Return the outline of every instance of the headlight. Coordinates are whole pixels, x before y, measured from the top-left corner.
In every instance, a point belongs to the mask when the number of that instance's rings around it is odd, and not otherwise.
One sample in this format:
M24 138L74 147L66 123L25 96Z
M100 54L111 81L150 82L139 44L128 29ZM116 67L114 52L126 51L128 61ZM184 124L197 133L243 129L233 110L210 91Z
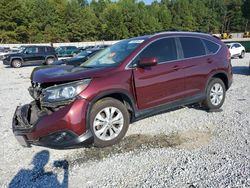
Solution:
M41 100L42 102L49 103L60 102L74 99L77 95L83 91L89 84L91 80L92 79L84 79L86 80L77 81L59 85L46 88L42 93L43 96Z
M8 57L8 55L3 55L2 57L3 59L7 59Z

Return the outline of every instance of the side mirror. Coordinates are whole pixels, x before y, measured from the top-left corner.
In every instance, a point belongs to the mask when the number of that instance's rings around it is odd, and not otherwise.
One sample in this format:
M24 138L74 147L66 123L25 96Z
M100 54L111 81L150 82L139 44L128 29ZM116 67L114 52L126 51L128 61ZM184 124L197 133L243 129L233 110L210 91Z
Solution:
M143 58L138 62L138 66L141 67L146 67L153 66L157 65L158 61L158 58L156 57L145 57L147 58Z

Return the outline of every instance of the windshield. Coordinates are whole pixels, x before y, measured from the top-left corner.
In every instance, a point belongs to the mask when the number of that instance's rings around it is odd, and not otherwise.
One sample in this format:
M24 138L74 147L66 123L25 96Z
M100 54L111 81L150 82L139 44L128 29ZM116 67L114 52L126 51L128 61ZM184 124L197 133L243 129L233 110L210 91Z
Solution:
M54 50L57 52L64 50L62 48L62 47L59 47Z
M127 40L124 40L117 43L101 51L79 66L85 67L89 67L93 68L100 67L113 67L118 65L127 57L131 54L131 52L135 50L144 40L145 39L139 39L141 40L135 39L131 39Z
M24 46L20 47L19 46L19 51L20 53L24 53L24 52L27 47L22 47Z

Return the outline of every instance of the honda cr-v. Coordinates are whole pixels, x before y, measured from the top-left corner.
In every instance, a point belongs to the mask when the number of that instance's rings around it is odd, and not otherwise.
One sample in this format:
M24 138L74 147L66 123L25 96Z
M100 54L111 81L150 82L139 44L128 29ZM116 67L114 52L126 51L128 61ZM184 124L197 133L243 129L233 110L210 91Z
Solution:
M31 86L28 93L35 99L29 104L17 107L13 120L13 133L22 146L39 145L54 148L66 148L75 147L84 143L92 143L96 146L101 147L109 146L118 142L124 137L131 122L180 106L196 103L202 104L205 109L219 109L224 102L226 92L232 82L232 69L230 61L230 54L226 45L217 38L208 34L183 32L167 32L123 40L96 54L78 67L68 66L59 66L38 68L33 71L31 77Z

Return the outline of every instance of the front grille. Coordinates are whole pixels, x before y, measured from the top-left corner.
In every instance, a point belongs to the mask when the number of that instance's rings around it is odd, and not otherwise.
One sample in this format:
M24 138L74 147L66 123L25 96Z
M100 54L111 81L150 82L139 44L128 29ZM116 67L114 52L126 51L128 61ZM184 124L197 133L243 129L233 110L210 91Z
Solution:
M41 84L37 82L31 81L31 86L34 88L42 86L41 85Z
M27 104L23 106L19 106L16 111L14 116L13 123L13 129L18 130L23 130L32 129L39 119L44 116L48 115L49 114L45 111L41 110L35 101L34 101L29 104Z
M17 109L14 116L13 128L16 129L31 129L33 127L30 123L29 121L30 117L30 111L31 113L30 108L32 107L28 104L23 106L17 108Z

